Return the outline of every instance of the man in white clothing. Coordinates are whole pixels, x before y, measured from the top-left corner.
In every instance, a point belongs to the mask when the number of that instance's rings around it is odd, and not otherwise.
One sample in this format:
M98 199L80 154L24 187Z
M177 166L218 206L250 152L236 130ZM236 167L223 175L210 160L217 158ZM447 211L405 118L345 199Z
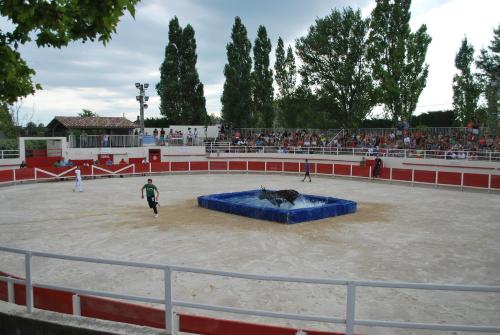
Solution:
M74 170L76 178L75 185L74 184L73 192L75 192L77 188L81 193L83 191L82 187L82 183L81 172L79 167L78 165L75 171Z

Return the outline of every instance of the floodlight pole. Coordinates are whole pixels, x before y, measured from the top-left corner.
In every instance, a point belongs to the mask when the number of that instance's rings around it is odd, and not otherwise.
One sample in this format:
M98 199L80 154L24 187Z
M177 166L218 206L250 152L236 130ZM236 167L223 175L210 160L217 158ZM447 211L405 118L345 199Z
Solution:
M148 97L145 96L145 91L148 87L149 86L146 82L145 84L140 83L136 83L135 85L138 90L139 88L139 96L136 97L136 100L138 100L140 105L140 130L142 135L144 135L144 109L147 108L147 105L145 106L144 102Z

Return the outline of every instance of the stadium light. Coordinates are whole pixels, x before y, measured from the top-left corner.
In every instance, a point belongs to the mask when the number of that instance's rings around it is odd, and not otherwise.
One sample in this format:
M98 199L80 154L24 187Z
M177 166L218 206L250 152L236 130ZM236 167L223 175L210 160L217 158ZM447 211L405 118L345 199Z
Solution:
M142 134L144 135L144 109L148 109L148 105L144 102L149 100L149 97L145 95L145 90L149 87L149 83L140 84L142 83L135 83L135 87L139 90L139 94L136 98L140 105L140 117L139 117L141 133Z

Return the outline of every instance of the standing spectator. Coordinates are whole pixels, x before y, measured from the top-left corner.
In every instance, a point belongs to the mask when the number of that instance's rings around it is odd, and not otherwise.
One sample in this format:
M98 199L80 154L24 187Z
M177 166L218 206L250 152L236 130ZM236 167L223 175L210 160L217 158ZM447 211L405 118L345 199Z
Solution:
M108 134L104 134L103 137L103 147L107 147L109 142L109 136Z
M75 174L76 178L75 184L73 188L73 192L77 191L75 190L77 189L80 191L78 192L83 192L82 185L82 181L80 168L78 165L75 170Z
M194 134L193 132L194 141L195 146L197 142L198 133L197 128L194 128Z
M158 144L158 135L159 133L157 128L155 128L153 132L153 136L154 138L155 144Z
M302 182L304 182L307 176L309 178L309 182L311 182L310 171L310 165L308 161L308 159L306 159L305 162L305 174L303 179Z
M165 145L165 132L164 128L161 128L160 135L160 145L163 145L161 146Z
M378 155L377 155L374 161L373 176L375 178L376 178L380 177L382 165L382 161Z

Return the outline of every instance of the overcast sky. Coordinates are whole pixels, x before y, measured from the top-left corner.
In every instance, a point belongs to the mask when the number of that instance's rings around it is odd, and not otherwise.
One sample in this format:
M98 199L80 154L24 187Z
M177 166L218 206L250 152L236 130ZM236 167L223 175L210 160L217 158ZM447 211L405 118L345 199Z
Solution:
M137 119L139 106L135 99L137 93L134 82L150 83L147 93L151 98L145 117L159 116L159 99L154 87L159 80L159 68L164 58L164 52L168 39L168 22L175 14L183 27L191 23L196 33L198 60L197 66L200 78L205 87L206 106L209 113L220 114L221 105L220 100L224 81L223 70L226 60L226 45L230 40L230 35L235 16L240 16L247 29L252 46L259 24L266 27L273 46L272 61L278 37L282 37L286 44L294 44L295 39L304 36L317 17L325 17L333 9L349 5L355 8L361 8L366 17L375 6L375 0L252 0L186 0L178 1L156 0L143 0L137 7L135 21L129 14L123 17L111 42L105 47L101 44L76 42L64 49L37 48L33 44L22 46L20 50L22 56L36 72L35 82L42 84L44 89L25 99L21 106L20 120L48 123L55 116L75 116L83 109L89 109L103 116L125 116L131 120ZM430 69L427 85L420 98L416 113L450 108L452 100L452 79L455 72L454 59L464 35L474 46L477 54L479 49L488 45L493 36L493 30L500 22L500 0L414 0L411 7L412 15L411 23L413 31L425 23L433 40L428 50L427 59ZM0 29L9 29L9 24L4 18L0 18Z

